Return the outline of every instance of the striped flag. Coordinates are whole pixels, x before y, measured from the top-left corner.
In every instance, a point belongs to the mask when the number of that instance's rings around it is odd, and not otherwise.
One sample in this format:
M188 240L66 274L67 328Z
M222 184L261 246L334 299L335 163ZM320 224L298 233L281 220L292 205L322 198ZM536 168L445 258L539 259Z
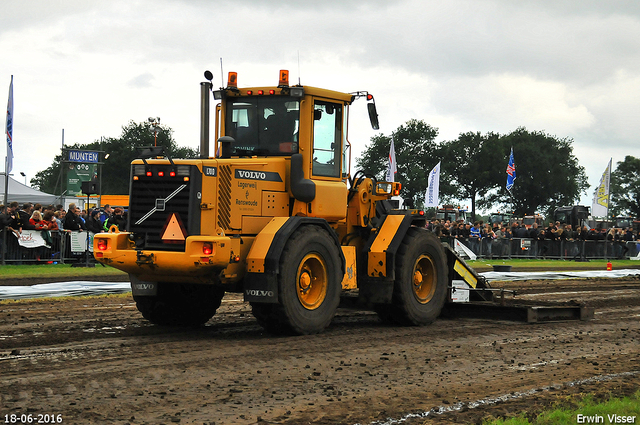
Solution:
M511 148L511 151L508 165L506 170L507 176L506 190L510 191L514 184L514 180L516 179L516 172L513 152L513 148Z
M7 146L6 175L9 175L12 169L13 161L13 152L12 135L13 113L13 76L12 74L9 92L7 108L6 126Z
M594 217L607 217L608 213L610 193L610 187L611 170L612 160L611 158L602 176L599 184L594 193L591 212Z
M388 161L389 160L387 173L386 176L386 182L395 182L395 176L397 172L397 166L395 153L394 142L392 138L389 155Z

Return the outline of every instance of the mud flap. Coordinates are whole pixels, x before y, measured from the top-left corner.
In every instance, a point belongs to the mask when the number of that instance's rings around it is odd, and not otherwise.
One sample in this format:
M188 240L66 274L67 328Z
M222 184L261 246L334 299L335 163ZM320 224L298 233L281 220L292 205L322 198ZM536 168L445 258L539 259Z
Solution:
M129 274L133 296L157 296L158 292L158 286L157 282L143 281L139 279L133 274Z
M278 303L278 290L277 275L269 273L252 273L250 272L245 275L244 282L244 299L246 302L269 303Z
M392 302L394 286L394 281L389 279L375 278L371 278L369 279L365 278L363 283L359 287L358 304L366 306L370 306L376 304L388 304Z

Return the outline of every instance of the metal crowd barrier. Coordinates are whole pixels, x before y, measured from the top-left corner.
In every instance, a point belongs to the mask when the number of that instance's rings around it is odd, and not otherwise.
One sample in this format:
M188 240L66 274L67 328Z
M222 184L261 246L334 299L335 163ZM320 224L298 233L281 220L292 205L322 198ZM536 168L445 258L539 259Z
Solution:
M449 243L453 247L456 239L468 248L480 258L501 258L505 259L516 258L532 258L574 260L583 259L627 259L638 255L640 242L599 241L553 240L543 240L512 238L487 239L441 237L441 241ZM11 264L64 263L95 262L93 258L93 232L63 231L23 231L20 241L7 232L3 232L0 241L0 259L2 265Z
M584 241L572 240L539 240L524 238L514 238L510 239L502 238L495 239L481 238L483 239L442 237L441 240L453 247L456 239L480 258L501 258L505 259L516 258L555 259L571 260L604 259L627 259L637 256L640 249L640 242L632 241L627 242L621 241L602 241L588 240Z
M90 262L95 263L93 256L93 232L63 231L52 231L24 230L18 239L8 231L3 231L0 240L0 264L5 265L34 264L52 263L56 264Z

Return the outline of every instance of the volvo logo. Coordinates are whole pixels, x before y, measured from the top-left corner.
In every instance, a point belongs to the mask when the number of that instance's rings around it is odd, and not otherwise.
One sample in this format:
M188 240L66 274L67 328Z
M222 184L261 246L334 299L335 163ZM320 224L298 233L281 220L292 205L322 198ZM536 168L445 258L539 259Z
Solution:
M266 181L283 182L278 172L263 171L249 170L235 169L235 178L240 179L261 180Z
M248 289L246 290L245 291L245 295L257 297L272 297L274 296L274 292L269 290L260 290Z
M242 170L238 170L238 173L240 178L253 179L265 180L266 178L266 172L250 171Z

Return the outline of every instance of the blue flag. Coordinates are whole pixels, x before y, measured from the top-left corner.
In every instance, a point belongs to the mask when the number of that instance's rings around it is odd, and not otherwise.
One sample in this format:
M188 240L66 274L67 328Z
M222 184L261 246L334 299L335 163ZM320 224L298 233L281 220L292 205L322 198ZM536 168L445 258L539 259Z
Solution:
M516 174L514 158L513 153L513 148L511 148L511 151L508 165L506 170L507 176L506 190L510 191L514 184L514 180L516 179Z
M13 113L13 76L12 76L9 90L9 94L7 108L6 126L7 146L7 150L6 175L9 175L12 169L13 156L12 135Z

